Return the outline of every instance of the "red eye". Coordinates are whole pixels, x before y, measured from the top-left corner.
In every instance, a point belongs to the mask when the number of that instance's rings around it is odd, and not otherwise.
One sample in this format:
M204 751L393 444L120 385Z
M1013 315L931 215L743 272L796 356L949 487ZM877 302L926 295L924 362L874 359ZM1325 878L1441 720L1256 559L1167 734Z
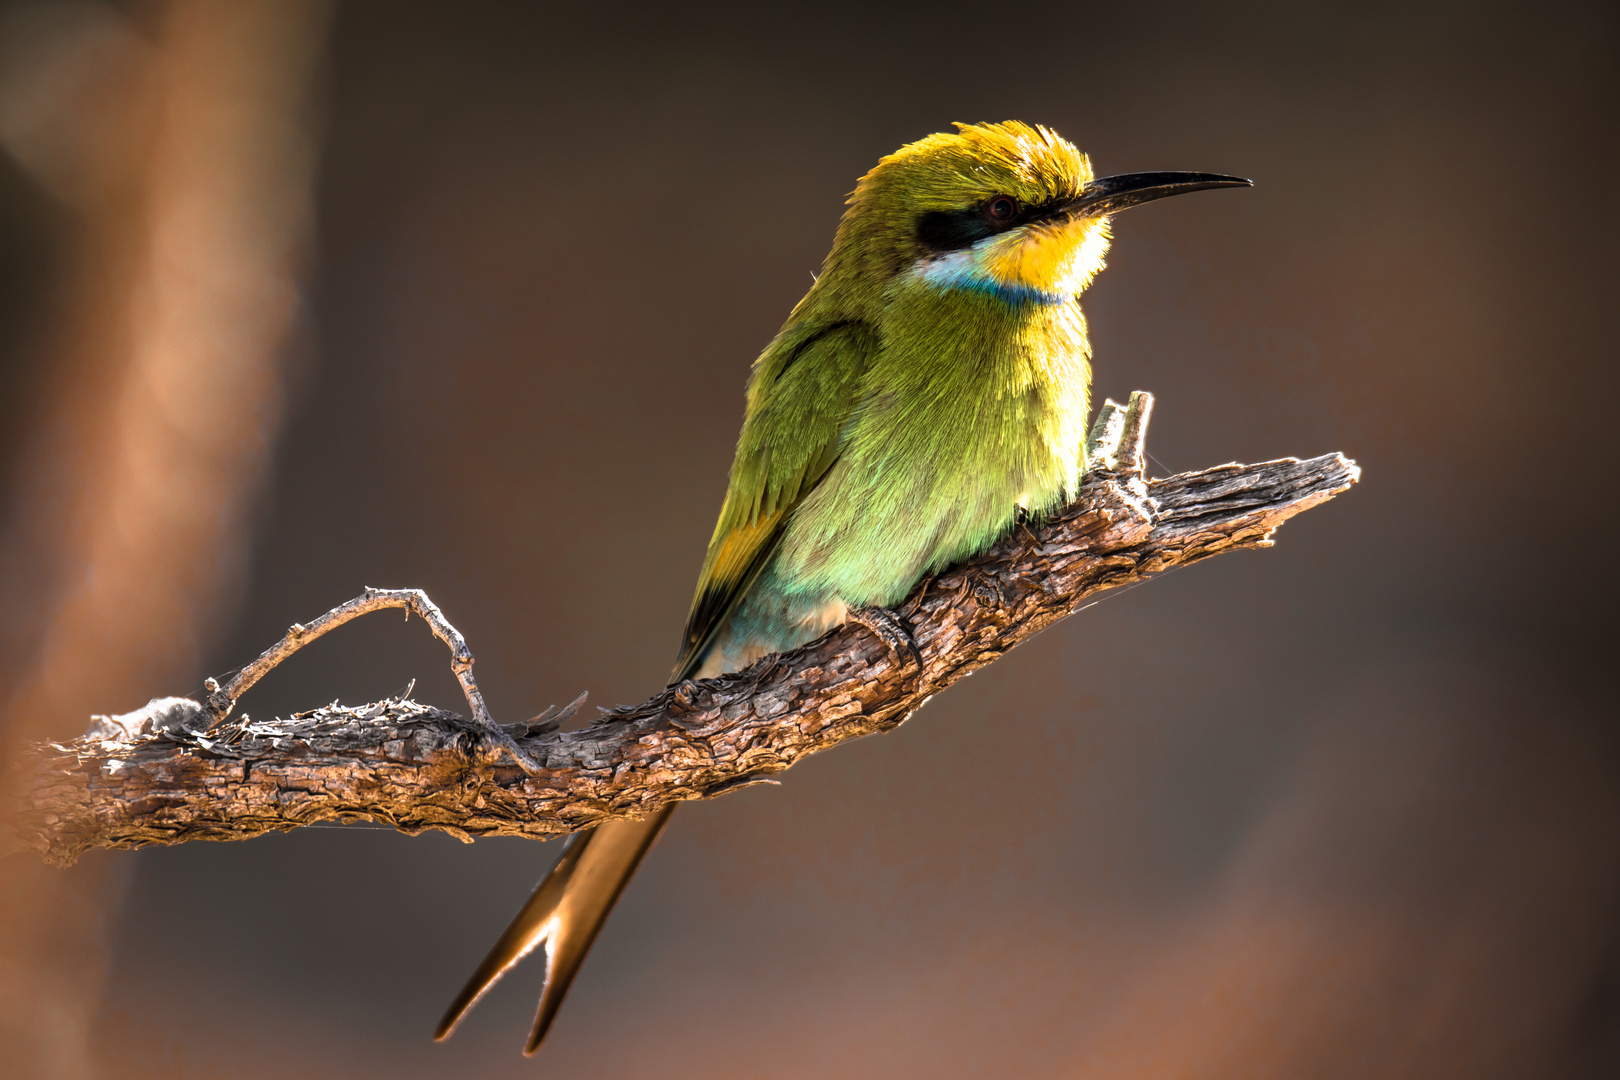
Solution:
M1019 207L1017 200L1009 196L1001 195L992 198L986 206L986 213L990 220L997 223L1005 223L1014 219L1018 213Z

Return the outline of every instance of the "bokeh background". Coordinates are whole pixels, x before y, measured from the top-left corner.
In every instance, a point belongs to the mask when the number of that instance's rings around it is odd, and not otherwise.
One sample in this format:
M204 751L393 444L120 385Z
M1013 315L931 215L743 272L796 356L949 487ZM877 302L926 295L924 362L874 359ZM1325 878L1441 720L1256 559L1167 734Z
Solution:
M14 1077L841 1077L1512 1078L1620 1076L1620 750L1613 705L1617 20L1611 5L1197 3L744 7L285 0L5 0L0 13L0 754L200 683L366 585L424 587L469 638L496 717L513 721L588 689L598 705L639 701L662 685L725 480L748 366L817 270L852 182L882 154L956 120L1019 118L1055 126L1109 172L1185 167L1254 176L1256 189L1178 199L1120 216L1110 268L1088 294L1099 395L1157 394L1150 448L1160 473L1342 449L1365 467L1360 488L1284 527L1274 550L1227 556L1107 598L934 701L901 730L808 761L767 787L684 808L618 907L538 1060L519 1056L539 984L535 964L510 976L445 1045L427 1041L437 1016L558 847L331 826L237 844L92 854L66 872L13 853L0 862L0 1055ZM322 641L252 692L248 712L277 713L401 690L452 708L460 701L441 650L421 625L378 615Z

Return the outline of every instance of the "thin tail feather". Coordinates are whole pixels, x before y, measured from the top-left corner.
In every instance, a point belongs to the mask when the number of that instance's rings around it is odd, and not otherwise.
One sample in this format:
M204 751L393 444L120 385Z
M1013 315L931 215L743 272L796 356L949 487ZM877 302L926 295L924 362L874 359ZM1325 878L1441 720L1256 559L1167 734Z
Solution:
M446 1038L475 1003L510 968L541 944L547 955L546 977L535 1022L524 1053L533 1054L542 1042L582 962L621 892L662 830L674 808L673 804L642 820L614 820L575 835L447 1011L434 1033L436 1041Z

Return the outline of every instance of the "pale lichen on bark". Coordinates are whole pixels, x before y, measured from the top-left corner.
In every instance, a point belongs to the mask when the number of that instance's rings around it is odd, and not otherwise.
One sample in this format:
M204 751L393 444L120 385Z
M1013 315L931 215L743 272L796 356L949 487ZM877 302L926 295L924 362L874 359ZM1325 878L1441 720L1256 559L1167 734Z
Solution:
M328 820L380 821L410 833L436 828L466 839L481 835L554 836L615 816L645 813L674 800L711 797L765 779L810 754L899 724L933 695L1076 609L1096 593L1230 550L1268 546L1281 522L1344 491L1359 479L1357 465L1338 454L1214 468L1151 481L1142 476L1143 443L1152 397L1136 393L1127 408L1109 402L1100 413L1089 449L1093 467L1069 508L1043 522L1021 524L987 552L922 583L891 616L853 621L799 650L765 659L741 673L673 686L635 707L608 711L578 731L558 727L583 701L501 730L490 720L471 678L471 652L420 592L372 590L324 617L380 606L405 606L433 620L473 709L473 720L402 698L355 708L329 706L266 722L229 715L244 677L195 701L169 698L71 742L38 746L7 789L8 846L30 848L52 863L69 865L86 849L243 838ZM294 630L248 669L255 680L284 658L317 623Z

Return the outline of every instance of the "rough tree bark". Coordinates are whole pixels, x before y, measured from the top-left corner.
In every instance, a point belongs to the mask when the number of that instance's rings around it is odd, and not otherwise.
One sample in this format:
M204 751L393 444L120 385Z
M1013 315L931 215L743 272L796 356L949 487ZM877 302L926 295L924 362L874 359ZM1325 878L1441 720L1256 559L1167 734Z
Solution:
M925 581L893 612L867 611L816 642L719 679L676 684L638 706L608 711L578 731L558 727L584 701L501 730L490 721L470 676L471 652L421 593L372 591L306 627L298 626L226 688L211 683L203 700L165 699L124 717L99 718L85 738L37 746L4 797L10 825L0 847L26 847L54 864L69 865L87 848L240 839L332 819L382 821L410 834L436 828L468 840L477 835L555 836L617 816L644 814L673 800L705 798L763 781L809 754L900 724L933 695L1081 606L1093 594L1227 551L1268 546L1281 522L1348 489L1360 476L1356 465L1339 454L1215 468L1144 481L1142 449L1152 398L1136 393L1126 408L1107 402L1090 437L1092 468L1071 506L1043 523L1021 524L986 553ZM299 645L359 610L403 605L423 615L452 650L453 664L474 713L473 721L402 698L355 708L330 706L268 721L229 716L235 697Z

